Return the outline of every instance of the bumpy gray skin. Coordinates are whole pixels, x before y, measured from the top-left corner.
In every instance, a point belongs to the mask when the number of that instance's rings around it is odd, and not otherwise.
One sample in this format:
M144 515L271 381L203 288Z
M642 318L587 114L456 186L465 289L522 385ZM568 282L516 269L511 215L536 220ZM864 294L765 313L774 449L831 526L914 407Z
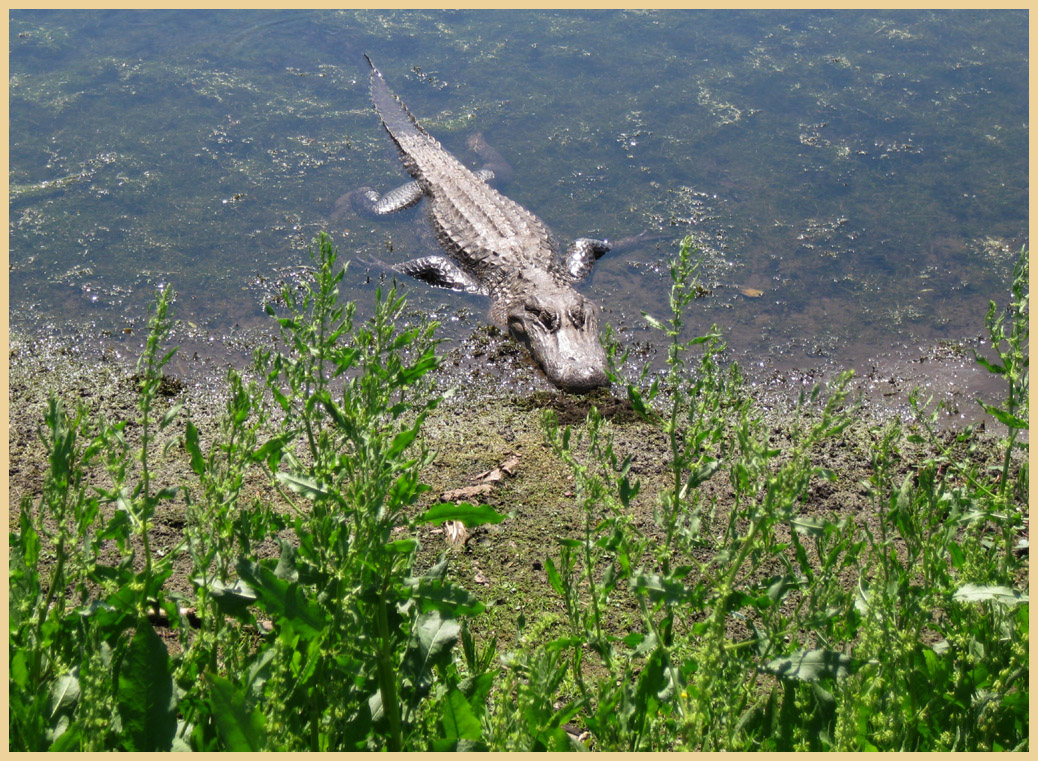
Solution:
M396 266L397 270L436 286L484 294L492 300L491 319L527 347L554 386L579 393L608 384L606 356L598 336L597 308L574 289L572 284L589 275L595 260L611 248L607 242L578 238L559 259L557 243L545 224L528 210L496 191L486 182L495 175L491 169L474 172L463 165L422 128L412 114L389 89L378 69L367 59L371 67L371 93L375 108L414 180L382 197L367 188L354 197L369 211L380 215L405 208L427 197L429 216L438 241L448 256L431 256Z

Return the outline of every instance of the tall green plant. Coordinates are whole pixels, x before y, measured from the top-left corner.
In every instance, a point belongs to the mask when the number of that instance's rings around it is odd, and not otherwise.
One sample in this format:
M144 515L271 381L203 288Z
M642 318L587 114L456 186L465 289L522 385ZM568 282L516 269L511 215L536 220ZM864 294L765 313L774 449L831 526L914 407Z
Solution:
M682 313L696 293L688 240L672 267L671 319L649 322L669 336L668 373L645 388L628 383L627 396L644 417L669 437L668 485L656 498L655 531L639 530L631 515L641 486L629 476L630 459L614 449L608 426L593 409L581 430L560 430L549 415L545 420L549 443L571 471L586 519L576 538L561 539L559 559L546 561L549 582L562 599L570 626L566 636L512 655L507 678L534 677L549 660L561 675L545 687L563 691L560 712L588 728L599 749L895 749L1007 747L1010 739L1025 737L1026 596L1006 583L1020 568L1007 544L995 554L985 527L1006 511L1002 472L990 480L954 463L935 438L928 444L938 455L904 477L905 442L928 443L892 423L862 446L874 469L866 489L875 501L871 516L844 515L836 519L811 512L810 487L841 475L815 463L825 441L844 435L856 419L846 373L804 395L785 444L775 442L759 411L740 392L738 373L720 374L715 357L722 347L716 332L684 340ZM603 612L625 583L640 613L643 630L615 636ZM701 488L718 473L726 473L732 502L723 514ZM1022 331L1004 328L1003 367L1025 368L1025 359L1011 357ZM541 725L547 717L530 694L513 705ZM1018 391L1027 380L1014 378L1006 405L1021 410ZM1018 278L1011 312L1019 318L1025 298ZM683 359L693 346L704 349L695 365Z
M171 571L172 554L157 560L150 546L149 530L158 503L176 497L177 488L155 488L151 476L156 431L170 426L182 407L178 403L158 417L156 406L164 367L174 352L160 353L170 328L169 309L174 295L168 287L158 294L144 349L137 366L140 441L134 447L125 437L126 421L92 424L82 408L70 417L56 399L51 399L41 432L50 465L39 503L22 500L18 532L11 533L10 580L13 601L10 640L11 674L11 748L23 750L170 750L177 725L170 658L148 617L161 609L176 610L161 591ZM114 566L99 562L101 546L107 540L114 540L121 559ZM100 483L93 473L102 463L108 474L108 484ZM49 554L54 561L42 579L40 561ZM113 508L105 521L102 505Z
M1024 246L1014 267L1009 305L1001 311L994 301L990 302L985 321L992 347L998 358L994 363L975 351L975 360L990 372L1002 377L1006 385L1006 397L999 406L977 400L983 409L1008 428L1001 471L997 486L1000 498L1004 498L1010 485L1010 466L1016 448L1027 450L1027 443L1019 441L1020 433L1029 429L1028 413L1029 407L1028 389L1029 383L1027 344L1029 335L1029 292L1028 288L1029 250ZM1021 468L1022 490L1017 493L1021 495L1026 494L1027 463Z
M490 509L441 506L415 517L411 508L427 487L420 482L420 471L434 458L418 437L425 418L439 403L421 380L438 365L432 322L398 329L406 305L394 286L386 295L377 290L374 316L360 326L354 325L354 305L339 303L338 287L344 275L329 237L321 235L313 248L315 276L298 294L287 288L282 292L288 314L277 317L287 352L257 351L256 364L279 411L281 434L267 442L254 459L265 462L291 514L292 542L282 542L280 559L267 561L241 555L234 566L240 581L231 589L221 580L210 584L212 596L230 614L248 618L253 604L273 621L273 632L245 666L245 678L232 681L213 673L208 678L214 697L234 710L210 714L205 723L215 730L216 747L235 749L401 749L423 747L417 731L440 670L447 668L462 629L457 617L479 612L483 606L464 590L448 581L446 560L418 576L414 530L419 521L461 520L470 525L502 518ZM479 742L455 723L444 727L459 742ZM206 731L196 730L200 746L208 743Z

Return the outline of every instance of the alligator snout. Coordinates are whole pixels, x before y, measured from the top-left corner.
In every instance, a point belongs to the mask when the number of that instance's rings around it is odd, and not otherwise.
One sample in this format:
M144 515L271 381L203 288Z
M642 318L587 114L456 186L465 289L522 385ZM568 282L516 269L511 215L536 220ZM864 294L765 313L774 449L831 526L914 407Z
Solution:
M545 370L549 378L556 386L572 393L585 393L597 388L609 385L609 380L604 368L574 365L565 369L562 374L554 377Z

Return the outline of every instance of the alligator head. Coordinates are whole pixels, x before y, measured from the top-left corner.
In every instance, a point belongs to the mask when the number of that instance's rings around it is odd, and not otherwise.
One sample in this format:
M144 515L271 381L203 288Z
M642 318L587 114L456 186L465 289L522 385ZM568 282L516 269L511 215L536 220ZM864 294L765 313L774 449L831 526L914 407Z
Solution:
M551 382L557 386L571 392L585 392L608 384L606 355L598 336L596 307L567 284L554 281L523 289L524 296L509 300L503 311L504 322L515 339L526 345Z

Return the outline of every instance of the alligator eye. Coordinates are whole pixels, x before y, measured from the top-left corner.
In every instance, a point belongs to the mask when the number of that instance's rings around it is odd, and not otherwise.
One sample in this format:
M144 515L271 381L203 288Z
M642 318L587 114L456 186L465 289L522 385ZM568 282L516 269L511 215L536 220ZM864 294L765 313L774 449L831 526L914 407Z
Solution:
M582 305L578 305L572 308L568 311L568 315L573 325L578 329L583 328L586 320L586 316Z
M550 309L544 309L533 306L527 306L526 311L536 319L545 328L551 332L557 331L560 325L560 318L558 313Z

